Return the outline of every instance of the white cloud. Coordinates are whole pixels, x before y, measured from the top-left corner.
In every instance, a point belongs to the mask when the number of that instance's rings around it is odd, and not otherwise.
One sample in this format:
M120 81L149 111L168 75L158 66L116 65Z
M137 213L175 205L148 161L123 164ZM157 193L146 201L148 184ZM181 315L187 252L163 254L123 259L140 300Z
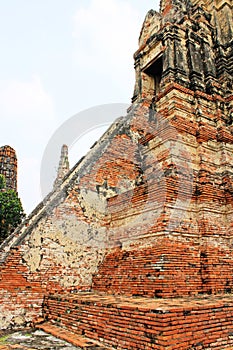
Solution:
M119 87L126 92L133 91L134 76L133 63L133 53L136 51L138 43L137 42L141 25L141 16L130 3L119 0L92 0L87 6L78 9L74 17L74 28L73 35L76 41L75 59L80 68L88 72L88 77L90 77L90 71L94 74L92 83L97 84L103 89L104 80L107 76L108 81L112 80L112 84ZM93 81L97 78L97 81Z
M95 129L91 129L86 133L79 138L69 149L69 155L70 167L74 166L78 160L82 157L86 155L90 148L94 143L95 142L99 140L99 139L109 127L111 125L109 124L105 124L107 125L96 127Z
M18 189L23 205L27 212L33 209L40 199L39 190L40 159L41 159L43 150L55 126L55 121L54 104L50 95L46 92L40 79L38 76L33 76L29 81L11 80L0 81L0 111L1 121L0 146L7 144L16 150L18 161Z
M54 98L49 94L40 76L36 75L32 76L32 68L36 71L49 70L50 66L43 64L43 59L37 62L38 57L28 55L32 50L23 52L22 57L24 64L15 65L17 72L23 79L19 79L16 74L15 79L0 80L0 116L1 120L0 137L0 145L8 144L15 148L19 163L19 190L28 212L41 198L38 196L40 159L50 137L58 127L55 115L55 103L59 108L59 112L64 108L76 112L77 105L84 109L97 104L114 102L121 102L130 103L130 98L133 93L134 78L133 55L137 48L137 42L143 20L147 10L142 9L148 1L148 11L152 1L100 0L76 1L79 7L73 19L73 43L74 47L70 48L70 43L66 36L59 35L59 52L62 58L65 51L64 65L60 64L55 80L51 74L50 87L53 91ZM17 47L20 40L21 31L14 30L18 25L12 27L14 36L17 40L17 45L11 39L7 40L7 48ZM4 66L4 77L12 77L12 54L8 58L9 63ZM51 31L51 20L46 28L46 20L41 29L45 30L48 36L53 35ZM38 41L38 52L44 52L43 42ZM73 57L72 65L66 58ZM57 80L63 89L57 89ZM37 23L33 30L40 31ZM70 18L73 8L72 6L68 12ZM63 95L57 95L57 90L62 91ZM33 65L27 64L29 58ZM54 51L54 58L59 53ZM67 106L67 100L72 107ZM30 48L30 41L26 47ZM71 70L66 70L68 65ZM53 45L50 51L53 52Z
M52 99L43 87L42 83L39 76L33 76L30 81L8 80L4 81L0 81L0 114L3 121L1 129L1 136L5 135L12 140L12 137L21 134L21 141L25 141L25 147L27 141L34 142L39 140L44 137L48 130L51 130L51 127L54 121L54 107Z
M89 7L79 9L74 17L75 21L75 28L73 34L77 39L85 39L82 43L91 51L88 57L88 63L92 62L96 55L103 57L107 64L113 62L117 62L128 56L127 52L131 49L136 50L135 43L135 30L137 36L139 31L138 24L138 12L128 3L117 0L92 0Z
M40 162L38 158L28 157L24 156L24 157L18 159L18 187L19 197L21 198L24 210L28 214L37 206L41 199L40 184Z

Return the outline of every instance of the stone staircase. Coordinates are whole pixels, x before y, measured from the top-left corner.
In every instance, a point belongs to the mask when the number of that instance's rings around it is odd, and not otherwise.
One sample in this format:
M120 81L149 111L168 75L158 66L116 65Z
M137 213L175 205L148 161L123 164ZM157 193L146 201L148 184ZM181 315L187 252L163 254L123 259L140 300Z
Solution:
M46 296L44 303L44 318L45 322L37 326L57 336L65 333L67 340L77 337L79 346L85 349L95 349L93 346L101 346L97 349L126 349L130 350L141 349L173 350L178 349L194 350L201 349L209 350L216 349L220 350L227 349L233 344L233 326L232 322L233 312L233 301L232 296L208 296L195 298L159 299L136 297L117 296L91 292L87 293L80 292L69 294L57 294Z

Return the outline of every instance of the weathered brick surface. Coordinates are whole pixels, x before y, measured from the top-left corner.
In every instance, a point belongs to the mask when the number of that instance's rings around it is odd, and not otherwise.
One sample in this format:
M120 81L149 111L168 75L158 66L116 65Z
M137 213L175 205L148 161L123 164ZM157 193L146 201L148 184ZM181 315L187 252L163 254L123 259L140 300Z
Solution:
M36 281L36 279L32 282L30 279L30 272L22 261L22 257L19 250L16 248L11 250L11 254L3 266L1 266L0 277L0 312L1 328L17 325L18 326L23 326L26 322L30 322L34 318L41 314L41 309L45 291L42 287L41 281Z
M0 174L4 175L6 182L6 186L8 189L12 189L16 191L17 191L17 159L16 154L14 149L9 146L4 146L0 147Z
M84 332L87 337L102 340L120 349L224 349L232 345L232 304L229 296L233 287L233 259L232 255L233 231L233 174L232 169L233 155L232 32L232 5L228 0L216 1L205 0L202 8L197 1L163 0L161 4L161 14L151 10L146 17L139 39L139 48L135 55L136 81L132 105L126 116L117 120L84 159L77 164L10 238L1 245L0 268L0 327L9 327L32 321L42 314L42 299L46 295L46 317L78 332ZM71 296L68 292L91 290L104 293L109 297L99 297L94 294ZM124 299L111 298L110 294L128 296L128 305ZM137 295L145 298L139 305L131 298ZM226 24L224 28L221 19L226 17ZM204 298L196 300L199 295L208 295ZM59 296L55 296L54 292L64 292ZM165 298L179 298L172 301ZM187 297L185 304L181 299ZM150 297L162 299L156 301Z
M149 247L142 249L128 250L130 251L118 249L107 255L97 274L93 280L93 289L101 291L124 294L154 297L166 297L198 294L202 292L201 261L199 247L198 245L189 245L185 242L174 241L167 239L158 239L153 247Z
M78 348L78 349L93 350L107 350L107 348L102 346L97 345L96 342L93 342L81 336L76 333L69 331L66 329L62 329L49 322L47 322L36 326L36 328L38 328L49 334L52 334L54 337L59 338L68 342L72 344Z
M100 291L115 294L121 294L136 295L154 297L174 297L188 295L227 293L231 293L233 289L233 283L232 279L233 269L233 259L230 248L217 247L209 244L190 243L190 240L167 239L161 238L154 241L154 245L150 247L125 250L117 249L106 256L97 273L93 279L93 288Z
M75 295L55 295L48 297L45 301L44 316L48 321L91 339L100 340L104 340L105 344L112 345L118 349L155 349L159 350L168 349L227 349L231 344L233 347L232 327L233 305L231 296L219 298L215 297L196 298L191 299L173 299L157 300L153 299L105 296L105 295L91 293L87 294L81 294Z

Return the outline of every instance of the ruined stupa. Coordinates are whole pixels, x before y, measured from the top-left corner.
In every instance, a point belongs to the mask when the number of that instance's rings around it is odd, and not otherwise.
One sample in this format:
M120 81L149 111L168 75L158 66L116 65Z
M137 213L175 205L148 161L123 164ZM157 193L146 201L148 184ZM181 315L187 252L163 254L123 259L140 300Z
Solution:
M7 189L11 189L17 192L17 158L15 150L11 147L7 145L0 147L0 174L4 176L6 181L6 187Z
M232 217L233 191L232 185L233 143L233 101L232 86L233 64L233 25L231 0L162 0L159 13L151 9L146 16L139 38L139 48L135 54L136 81L131 105L126 116L118 119L95 145L83 160L70 170L61 183L1 247L0 284L0 324L2 328L32 323L50 332L61 329L72 332L86 344L100 343L118 349L220 349L229 349L233 344L232 326L233 322L233 257L232 253L233 233Z

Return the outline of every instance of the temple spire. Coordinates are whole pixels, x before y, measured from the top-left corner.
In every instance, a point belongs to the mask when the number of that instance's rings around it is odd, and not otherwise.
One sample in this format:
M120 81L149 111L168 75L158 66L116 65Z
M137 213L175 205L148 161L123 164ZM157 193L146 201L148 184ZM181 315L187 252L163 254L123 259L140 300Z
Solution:
M68 147L67 145L63 145L61 149L61 153L58 170L57 173L57 177L55 181L54 182L54 187L56 187L60 185L65 175L68 173L69 169L68 149Z

